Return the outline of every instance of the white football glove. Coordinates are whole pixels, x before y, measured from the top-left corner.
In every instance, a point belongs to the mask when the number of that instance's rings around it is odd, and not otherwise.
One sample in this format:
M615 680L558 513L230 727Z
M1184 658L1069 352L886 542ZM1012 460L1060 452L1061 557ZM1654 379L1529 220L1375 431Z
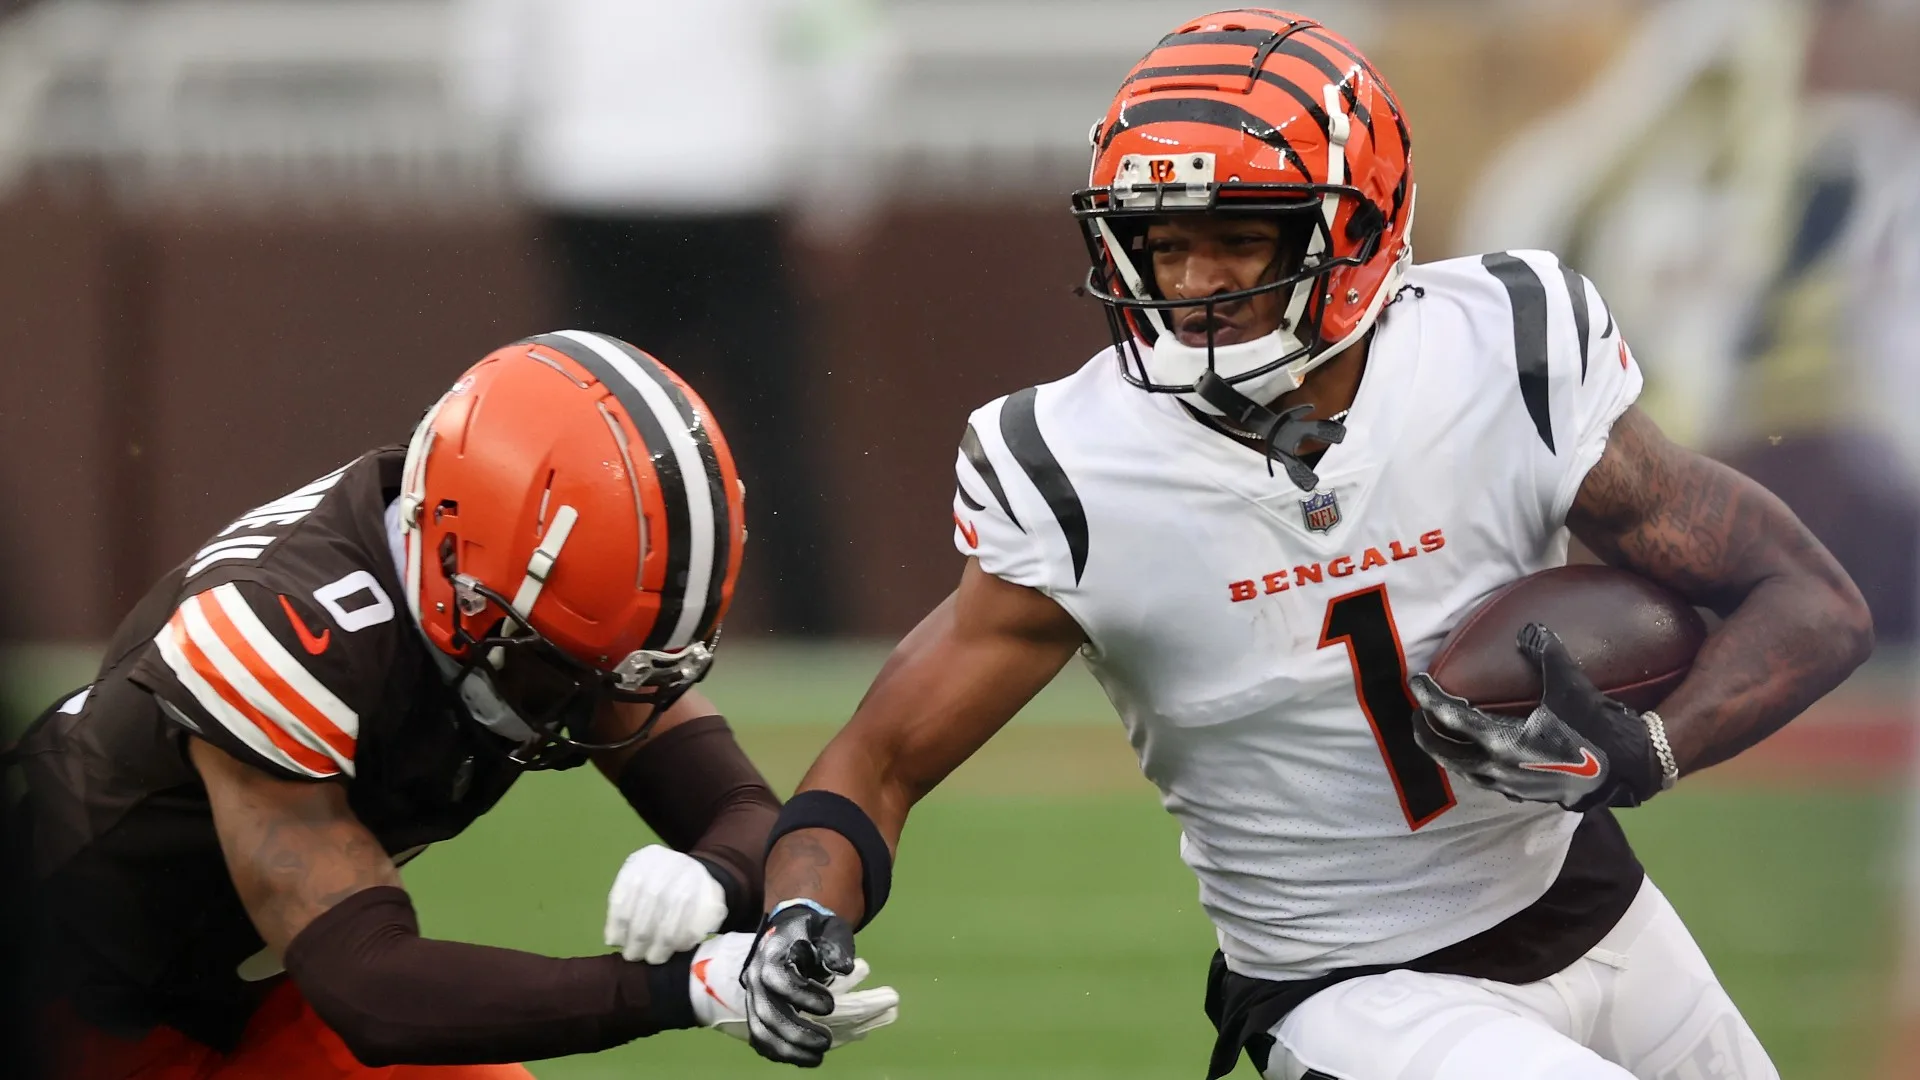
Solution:
M609 895L604 943L619 950L627 961L662 964L674 955L692 949L721 926L728 915L724 890L705 865L689 855L658 845L649 845L628 856L618 874Z
M750 1041L745 995L740 976L757 934L738 932L717 936L702 944L695 953L690 968L690 995L694 1014L700 1026L714 1028L743 1041ZM830 1032L832 1049L864 1038L868 1033L897 1021L899 994L890 986L857 991L856 987L871 974L867 960L857 959L850 974L831 977L827 984L834 1006L828 1015L807 1017Z

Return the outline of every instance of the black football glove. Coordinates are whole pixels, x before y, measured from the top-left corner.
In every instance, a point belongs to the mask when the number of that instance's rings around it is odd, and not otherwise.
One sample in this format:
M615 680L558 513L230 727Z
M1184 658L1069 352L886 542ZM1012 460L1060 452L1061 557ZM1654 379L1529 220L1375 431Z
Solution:
M1445 768L1516 801L1556 803L1577 813L1602 805L1636 807L1663 789L1665 776L1643 715L1599 692L1575 663L1556 634L1536 622L1523 628L1516 643L1522 654L1541 665L1542 701L1524 720L1486 713L1441 688L1426 672L1413 676L1408 685L1422 712L1413 720L1416 743Z
M741 971L740 981L745 991L750 1043L765 1058L804 1067L818 1067L834 1042L829 1028L802 1015L824 1016L834 1011L834 999L826 984L835 976L853 972L856 958L853 929L831 911L806 899L786 902L765 918L756 942Z

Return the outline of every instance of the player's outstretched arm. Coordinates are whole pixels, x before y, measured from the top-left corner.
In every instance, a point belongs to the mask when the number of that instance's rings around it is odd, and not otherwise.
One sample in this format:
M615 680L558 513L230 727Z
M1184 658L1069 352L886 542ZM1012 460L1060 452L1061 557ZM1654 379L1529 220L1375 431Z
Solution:
M1872 652L1872 620L1861 594L1831 554L1778 498L1747 476L1671 443L1639 408L1630 408L1614 423L1606 450L1585 479L1566 521L1571 531L1605 561L1666 584L1725 619L1708 638L1690 674L1659 708L1682 774L1729 759L1774 732L1838 684Z
M746 974L755 1049L775 1060L816 1065L829 1045L827 1032L798 1013L821 1014L827 1003L819 984L832 972L847 972L854 962L851 928L870 920L884 896L890 866L866 865L873 860L890 860L911 807L979 748L1056 675L1085 640L1079 625L1053 600L1033 589L997 579L969 560L957 590L935 609L898 645L849 722L825 748L800 785L788 810L810 805L832 812L821 796L841 801L846 813L867 819L843 824L852 833L870 829L884 849L863 854L836 828L804 828L784 833L766 860L769 925Z
M662 963L675 953L694 948L712 932L756 928L761 913L763 858L781 803L739 745L724 718L704 695L693 689L681 697L632 745L596 753L592 761L664 843L634 851L620 868L609 895L604 941L629 960ZM596 741L620 743L647 722L651 706L612 702L598 720Z
M1085 639L1079 626L1057 603L1035 590L1001 581L969 559L959 587L898 644L848 723L826 746L795 792L830 791L855 802L877 825L890 850L896 850L910 808L995 734L1063 668ZM830 907L851 923L867 921L858 857L848 840L825 829L806 829L783 836L769 854L767 870L768 907L802 896Z
M681 954L663 966L631 964L616 956L559 959L477 945L422 939L414 912L390 858L348 807L345 784L277 779L194 737L189 749L209 796L216 828L237 891L262 938L277 954L315 1011L366 1065L498 1063L597 1051L669 1028L693 1027L700 1023L690 991L693 954Z

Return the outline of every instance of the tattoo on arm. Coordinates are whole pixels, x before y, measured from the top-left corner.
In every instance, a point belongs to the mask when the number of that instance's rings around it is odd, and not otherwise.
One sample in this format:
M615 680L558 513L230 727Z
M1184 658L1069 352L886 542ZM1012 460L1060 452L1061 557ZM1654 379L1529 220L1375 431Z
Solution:
M766 894L769 908L783 899L805 897L822 903L852 923L856 923L864 916L864 897L860 885L859 857L849 841L832 831L820 829L802 829L784 836L775 844L768 857Z
M819 838L801 833L794 838L794 842L788 845L786 853L789 881L808 892L818 891L823 885L820 870L831 862L831 858Z
M1730 758L1774 732L1839 683L1871 650L1871 629L1862 597L1829 552L1776 496L1732 469L1672 444L1636 407L1615 423L1606 452L1586 478L1566 523L1604 562L1633 570L1666 585L1725 618L1705 644L1690 675L1660 707L1684 772Z
M1568 526L1605 561L1650 574L1702 605L1728 615L1754 583L1776 569L1775 547L1819 545L1783 505L1750 480L1724 466L1675 446L1637 409L1631 409L1615 424L1606 453L1589 473L1569 515Z
M263 940L278 953L314 919L350 895L375 886L400 886L399 874L377 839L351 814L342 785L279 780L241 762L197 738L191 742L191 756L205 783L222 848L237 890Z

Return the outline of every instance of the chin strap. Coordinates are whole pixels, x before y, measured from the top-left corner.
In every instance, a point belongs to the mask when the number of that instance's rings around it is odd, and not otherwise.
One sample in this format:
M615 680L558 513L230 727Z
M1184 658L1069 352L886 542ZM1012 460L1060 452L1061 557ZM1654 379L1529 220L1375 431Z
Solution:
M1273 475L1273 462L1278 461L1284 466L1291 481L1303 491L1313 491L1318 485L1317 474L1299 457L1299 448L1305 441L1316 440L1331 444L1343 442L1346 432L1345 426L1334 421L1302 419L1313 407L1309 405L1299 405L1277 413L1243 394L1209 369L1194 385L1195 392L1210 405L1219 410L1226 420L1259 440L1268 459L1269 474Z

